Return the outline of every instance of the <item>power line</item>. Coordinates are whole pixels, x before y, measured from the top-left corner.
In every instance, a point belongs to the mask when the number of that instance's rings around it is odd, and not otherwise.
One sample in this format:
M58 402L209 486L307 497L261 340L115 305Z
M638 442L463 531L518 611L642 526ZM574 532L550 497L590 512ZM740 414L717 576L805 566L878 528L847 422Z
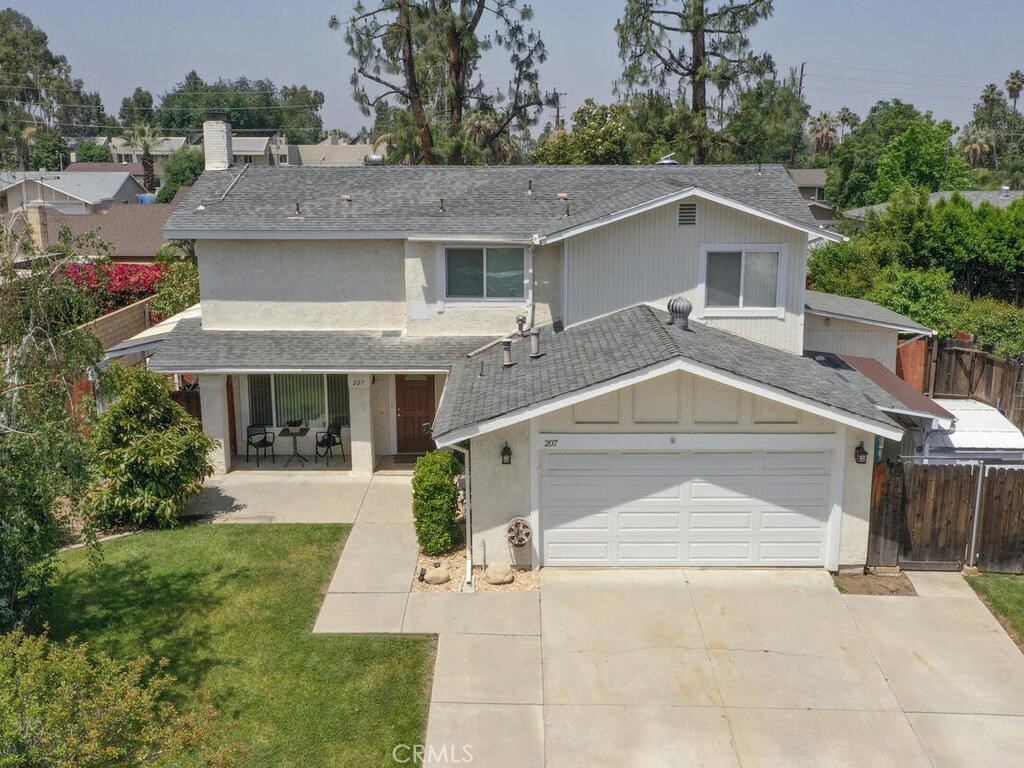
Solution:
M808 73L806 77L818 80L826 80L832 82L861 82L881 85L900 86L904 86L914 88L939 88L947 90L956 90L965 92L978 93L980 92L979 88L962 85L934 84L886 80L840 76L834 76L826 74L814 73Z
M821 62L813 62L813 66L835 69L861 71L908 76L917 76L926 77L934 79L938 78L968 80L975 82L986 81L987 78L970 75L939 73L908 72L889 69L883 69L834 64Z

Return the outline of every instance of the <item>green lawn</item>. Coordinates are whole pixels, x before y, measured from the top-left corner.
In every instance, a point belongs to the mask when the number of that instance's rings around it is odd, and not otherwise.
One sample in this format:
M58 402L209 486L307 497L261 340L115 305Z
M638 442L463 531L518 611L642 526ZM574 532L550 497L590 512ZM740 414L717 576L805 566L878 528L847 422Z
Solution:
M1024 577L1011 574L983 573L978 575L965 577L973 588L988 601L989 605L1002 615L1016 632L1018 638L1024 638Z
M435 646L433 638L393 636L313 635L311 629L349 527L325 525L200 525L172 531L150 532L102 544L103 562L97 569L83 551L67 552L49 618L51 637L75 636L119 659L144 654L170 660L169 671L179 679L178 703L187 703L189 692L200 686L211 692L223 717L238 722L234 733L253 753L246 766L394 766L391 754L394 745L423 743Z

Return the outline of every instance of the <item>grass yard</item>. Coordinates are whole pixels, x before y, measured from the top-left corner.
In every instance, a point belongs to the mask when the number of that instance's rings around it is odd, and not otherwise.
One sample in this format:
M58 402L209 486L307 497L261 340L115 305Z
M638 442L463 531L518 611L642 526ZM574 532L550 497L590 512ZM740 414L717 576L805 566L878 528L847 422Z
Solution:
M1024 650L1024 576L1009 574L984 573L973 576L966 576L968 581L1000 619L1018 645Z
M313 635L310 631L350 526L331 525L199 525L171 531L149 532L102 544L103 562L97 569L83 551L66 552L49 619L52 638L76 637L119 658L147 655L170 660L169 671L179 679L178 703L187 703L191 691L200 686L211 692L223 719L237 722L232 738L241 740L253 752L247 766L393 766L392 749L397 744L423 743L436 641L426 637L335 635Z

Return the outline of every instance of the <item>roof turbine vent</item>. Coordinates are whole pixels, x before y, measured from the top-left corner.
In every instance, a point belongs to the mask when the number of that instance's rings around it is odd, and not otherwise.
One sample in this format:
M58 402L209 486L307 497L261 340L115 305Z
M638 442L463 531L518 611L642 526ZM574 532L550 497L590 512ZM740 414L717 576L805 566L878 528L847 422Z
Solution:
M670 317L669 323L680 326L684 330L688 330L688 318L692 311L692 303L682 295L669 300L667 307Z

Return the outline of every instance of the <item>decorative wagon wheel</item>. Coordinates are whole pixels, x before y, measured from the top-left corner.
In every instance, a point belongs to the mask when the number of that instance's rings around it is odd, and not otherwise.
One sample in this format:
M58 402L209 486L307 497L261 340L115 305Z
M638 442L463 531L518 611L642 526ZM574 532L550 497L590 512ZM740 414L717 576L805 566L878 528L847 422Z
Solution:
M529 521L523 518L514 518L509 523L507 527L507 537L511 545L518 547L524 546L529 542L532 537L532 530Z

